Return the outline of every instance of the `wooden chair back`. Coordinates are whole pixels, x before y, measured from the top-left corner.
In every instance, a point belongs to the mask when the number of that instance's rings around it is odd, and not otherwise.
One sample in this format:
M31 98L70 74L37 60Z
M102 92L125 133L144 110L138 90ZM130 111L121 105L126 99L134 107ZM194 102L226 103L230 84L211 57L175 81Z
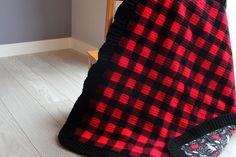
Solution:
M106 35L109 29L111 24L112 24L114 16L116 9L115 11L117 3L121 2L122 1L124 0L107 0L107 5L106 18L105 31L105 35Z
M107 33L108 32L111 25L113 21L117 5L120 1L120 3L124 0L107 0L107 7L106 16L105 31L105 37ZM88 57L89 67L90 67L95 63L97 62L98 58L98 50L91 50L93 51L88 51Z

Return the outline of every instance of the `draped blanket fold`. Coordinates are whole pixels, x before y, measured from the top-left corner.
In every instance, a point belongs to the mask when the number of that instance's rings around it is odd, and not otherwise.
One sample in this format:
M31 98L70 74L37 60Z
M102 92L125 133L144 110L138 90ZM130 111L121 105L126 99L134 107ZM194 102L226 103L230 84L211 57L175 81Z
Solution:
M99 50L99 59L89 70L83 89L59 135L59 141L66 148L76 153L94 157L160 157L175 156L179 157L190 156L195 157L199 156L216 157L220 155L236 128L235 83L234 79L232 53L230 43L225 0L125 0L117 10L114 21L109 31L105 42Z

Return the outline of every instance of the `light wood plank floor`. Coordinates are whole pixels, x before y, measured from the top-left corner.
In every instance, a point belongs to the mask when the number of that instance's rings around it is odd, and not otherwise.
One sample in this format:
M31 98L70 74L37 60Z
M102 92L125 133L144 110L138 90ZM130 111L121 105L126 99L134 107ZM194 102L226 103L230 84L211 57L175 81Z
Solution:
M74 103L82 91L83 83L88 70L87 56L76 52L72 50L62 50L60 51L48 52L29 55L18 56L14 57L0 58L0 157L77 157L79 156L63 149L57 142L57 134L65 121ZM236 157L236 134L227 147L221 157Z

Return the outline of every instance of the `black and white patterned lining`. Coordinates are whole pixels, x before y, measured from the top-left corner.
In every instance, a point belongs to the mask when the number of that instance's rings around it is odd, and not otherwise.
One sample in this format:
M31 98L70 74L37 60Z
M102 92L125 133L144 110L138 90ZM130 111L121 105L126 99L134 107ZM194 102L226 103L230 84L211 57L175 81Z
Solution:
M236 125L232 125L234 126L229 126L216 130L213 132L207 134L202 137L192 141L191 142L186 144L181 147L181 150L185 152L185 154L189 157L218 157L221 153L222 151L229 142L230 139L236 129Z

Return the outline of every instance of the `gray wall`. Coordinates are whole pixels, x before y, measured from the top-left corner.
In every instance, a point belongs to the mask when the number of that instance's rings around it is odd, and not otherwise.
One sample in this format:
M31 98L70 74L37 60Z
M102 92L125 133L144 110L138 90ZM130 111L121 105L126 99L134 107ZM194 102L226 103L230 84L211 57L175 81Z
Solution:
M106 0L72 0L72 37L87 43L91 45L96 47L100 47L102 44L104 40L105 25L106 9Z
M71 37L71 0L0 0L0 44L7 44L12 43L32 41L50 39L56 38ZM86 0L80 0L83 1L88 1ZM102 0L100 1L106 1Z

